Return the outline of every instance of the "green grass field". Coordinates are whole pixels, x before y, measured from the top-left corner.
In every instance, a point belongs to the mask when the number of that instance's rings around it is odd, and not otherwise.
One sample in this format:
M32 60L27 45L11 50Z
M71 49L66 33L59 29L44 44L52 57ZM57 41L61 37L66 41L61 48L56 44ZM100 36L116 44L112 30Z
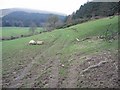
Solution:
M65 65L65 68L60 67L59 72L59 77L63 78L66 77L67 77L67 70L70 63L67 61L71 59L70 56L76 54L76 53L80 53L81 55L81 57L89 55L93 55L93 54L108 50L112 52L114 52L118 47L118 42L117 40L113 40L111 43L107 41L102 40L97 38L98 36L103 35L103 34L106 30L106 29L110 23L111 25L109 30L116 32L118 31L118 16L115 16L115 17L111 19L109 18L105 18L97 20L91 21L73 26L63 29L55 30L51 32L42 33L42 34L24 38L16 39L17 40L3 41L2 43L2 47L3 71L3 75L9 74L12 75L11 72L14 72L19 73L19 71L26 67L26 66L34 60L37 63L33 64L32 69L30 69L30 71L35 73L38 74L38 78L38 80L42 80L40 75L44 75L43 72L39 72L39 74L37 71L36 65L43 65L50 61L49 60L49 59L54 61L57 57L58 56L60 60L60 64L61 63ZM3 28L3 36L19 35L24 34L26 33L27 35L28 29L26 28L18 28L13 27L9 28ZM42 45L28 45L28 43L31 39L36 40L40 40L44 41L44 44ZM27 79L25 79L24 84L22 87L29 87L29 80ZM86 38L91 38L83 41L82 40ZM77 38L80 40L79 42L75 39ZM47 72L47 74L48 76L50 72ZM80 63L82 59L79 59ZM36 72L33 70L36 69Z
M2 37L8 37L15 36L28 35L32 32L29 31L29 27L2 27ZM42 32L42 28L37 28L35 32L39 32L37 33Z

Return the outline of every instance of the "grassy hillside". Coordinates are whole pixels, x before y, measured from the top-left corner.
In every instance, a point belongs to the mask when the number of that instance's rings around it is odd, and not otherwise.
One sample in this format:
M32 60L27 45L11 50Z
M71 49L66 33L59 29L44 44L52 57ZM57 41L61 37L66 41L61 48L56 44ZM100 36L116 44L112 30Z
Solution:
M104 34L109 24L111 24L110 29L108 29L116 33L118 30L118 16L115 17L111 19L109 18L105 18L97 20L91 21L81 24L76 25L68 28L63 29L55 30L51 32L42 33L42 34L24 38L13 40L7 41L3 41L2 45L3 71L3 86L6 87L68 87L66 86L75 87L82 87L80 83L80 73L77 72L76 69L79 69L81 62L86 61L86 58L98 55L104 52L112 52L114 56L114 54L118 48L118 44L117 39L113 40L110 42L101 39L97 37ZM31 39L38 40L43 40L45 43L42 45L28 45L28 43ZM80 40L79 42L75 39L77 38ZM3 31L3 35L8 35L4 33ZM87 86L86 84L86 87L93 87L91 86ZM77 79L74 77L77 76ZM72 80L73 78L73 82L71 82ZM110 86L112 85L108 85L108 87ZM81 68L83 67L82 65ZM71 70L74 69L76 70Z

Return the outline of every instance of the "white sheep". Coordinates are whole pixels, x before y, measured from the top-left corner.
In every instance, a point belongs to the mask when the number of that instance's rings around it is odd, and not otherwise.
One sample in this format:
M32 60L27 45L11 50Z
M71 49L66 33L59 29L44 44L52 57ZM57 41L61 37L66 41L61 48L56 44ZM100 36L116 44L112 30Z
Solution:
M32 40L30 40L29 45L35 45L36 43L36 41Z
M45 43L42 41L36 41L37 46L38 45L41 45Z

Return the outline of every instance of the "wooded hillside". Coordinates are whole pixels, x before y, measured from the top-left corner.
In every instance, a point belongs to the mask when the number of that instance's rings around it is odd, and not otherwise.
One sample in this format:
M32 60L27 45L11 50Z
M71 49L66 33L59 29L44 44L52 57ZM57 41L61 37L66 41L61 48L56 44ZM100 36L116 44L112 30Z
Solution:
M67 16L66 20L66 24L69 26L70 25L81 23L87 21L91 19L98 19L99 18L111 16L118 15L119 11L120 12L119 8L120 6L119 2L88 2L83 5L81 5L79 9L75 12L73 12L73 14Z

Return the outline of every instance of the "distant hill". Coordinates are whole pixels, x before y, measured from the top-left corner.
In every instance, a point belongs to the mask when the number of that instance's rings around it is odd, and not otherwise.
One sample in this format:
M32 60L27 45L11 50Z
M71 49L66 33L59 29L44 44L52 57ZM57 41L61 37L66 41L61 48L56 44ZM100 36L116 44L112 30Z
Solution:
M45 24L45 22L50 15L57 15L61 21L65 21L64 20L66 16L65 14L58 13L54 12L42 11L36 10L22 9L17 9L13 8L15 9L2 9L2 17L1 15L2 19L2 26L23 26L27 27L31 25L30 24L34 22L37 26L41 26L44 22Z
M66 16L66 14L55 12L46 11L40 10L27 9L23 8L11 8L7 9L1 9L0 11L2 11L2 17L10 13L17 11L23 11L29 13L37 13L50 14L55 14L59 15Z

